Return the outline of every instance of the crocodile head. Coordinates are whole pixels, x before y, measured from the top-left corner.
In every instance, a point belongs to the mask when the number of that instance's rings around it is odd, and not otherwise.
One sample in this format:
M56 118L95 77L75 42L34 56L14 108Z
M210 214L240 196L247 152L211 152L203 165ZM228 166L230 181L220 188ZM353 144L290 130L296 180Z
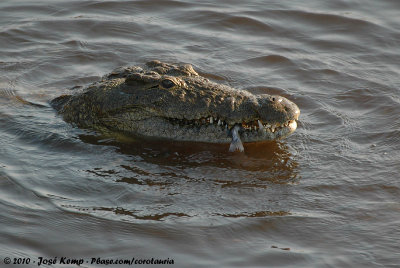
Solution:
M101 81L93 83L81 93L71 96L64 96L54 99L52 103L66 121L85 128L106 129L136 135L186 141L195 141L217 143L229 143L234 137L244 142L252 142L282 139L295 131L300 111L296 104L283 97L264 94L256 95L224 85L213 82L199 75L191 65L177 65L169 64L158 61L147 62L145 67L127 67L117 69L104 77Z

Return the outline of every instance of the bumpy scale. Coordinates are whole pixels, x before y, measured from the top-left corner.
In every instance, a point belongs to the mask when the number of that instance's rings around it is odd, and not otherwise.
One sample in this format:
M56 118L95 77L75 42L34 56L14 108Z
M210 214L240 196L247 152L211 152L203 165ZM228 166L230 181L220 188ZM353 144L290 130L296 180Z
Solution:
M126 133L131 135L187 141L219 143L231 143L231 147L243 152L242 142L252 142L281 139L286 137L295 131L300 112L296 104L281 96L274 96L266 94L254 95L244 90L235 89L228 86L213 82L199 75L190 64L179 65L164 63L156 60L148 62L144 67L135 66L119 68L105 76L101 80L90 85L83 91L74 95L63 95L51 101L52 106L63 116L64 120L80 127L105 131L109 130Z

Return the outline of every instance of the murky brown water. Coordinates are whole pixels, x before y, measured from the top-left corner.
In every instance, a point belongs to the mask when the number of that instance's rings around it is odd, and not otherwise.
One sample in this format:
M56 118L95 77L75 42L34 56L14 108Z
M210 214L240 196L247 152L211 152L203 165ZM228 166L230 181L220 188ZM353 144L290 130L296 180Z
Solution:
M175 264L153 266L182 267L400 267L400 118L400 2L396 0L302 1L88 1L2 0L0 7L0 264L5 257L16 258L60 257L81 258L171 258ZM152 59L193 64L197 70L223 83L257 93L271 93L284 95L298 104L302 112L300 125L295 134L283 141L246 146L245 153L228 154L228 146L201 144L112 139L76 129L64 122L48 105L48 101L76 85L86 85L118 66L140 64ZM26 105L16 96L43 106ZM105 267L101 265L84 263L82 267ZM50 267L67 267L58 263Z

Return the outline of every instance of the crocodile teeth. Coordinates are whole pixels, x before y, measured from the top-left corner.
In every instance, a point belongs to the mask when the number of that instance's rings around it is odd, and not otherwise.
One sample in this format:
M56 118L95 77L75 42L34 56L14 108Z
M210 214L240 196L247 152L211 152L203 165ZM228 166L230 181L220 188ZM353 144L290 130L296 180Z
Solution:
M261 131L265 133L266 131L274 133L280 131L284 128L289 127L296 120L292 120L282 123L274 123L276 124L267 123L263 124L262 120L256 120L248 122L229 124L225 121L222 120L217 117L210 116L191 120L184 119L170 118L169 121L175 125L179 124L180 126L185 125L193 127L195 126L197 127L210 124L216 126L221 126L226 130L231 129L236 125L240 125L242 130L246 130L246 132L250 131L251 132L255 131L257 132Z

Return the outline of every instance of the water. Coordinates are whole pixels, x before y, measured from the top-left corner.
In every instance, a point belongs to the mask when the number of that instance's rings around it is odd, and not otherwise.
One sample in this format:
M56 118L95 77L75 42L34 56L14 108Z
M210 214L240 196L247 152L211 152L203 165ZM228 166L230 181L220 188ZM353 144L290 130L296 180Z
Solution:
M0 214L1 265L5 257L32 259L37 267L38 257L56 257L83 258L88 261L81 267L105 267L90 263L92 256L107 259L153 258L174 260L174 265L154 265L177 267L400 267L400 185L399 180L400 160L400 52L400 1L392 0L279 2L275 1L53 1L3 0L0 4ZM224 84L258 93L280 94L296 102L302 111L298 130L285 141L246 145L244 153L228 153L229 145L217 145L152 141L110 137L74 128L57 116L47 102L55 97L70 92L69 88L95 81L118 66L142 64L152 59L190 63L202 74ZM67 267L57 264L48 267Z

